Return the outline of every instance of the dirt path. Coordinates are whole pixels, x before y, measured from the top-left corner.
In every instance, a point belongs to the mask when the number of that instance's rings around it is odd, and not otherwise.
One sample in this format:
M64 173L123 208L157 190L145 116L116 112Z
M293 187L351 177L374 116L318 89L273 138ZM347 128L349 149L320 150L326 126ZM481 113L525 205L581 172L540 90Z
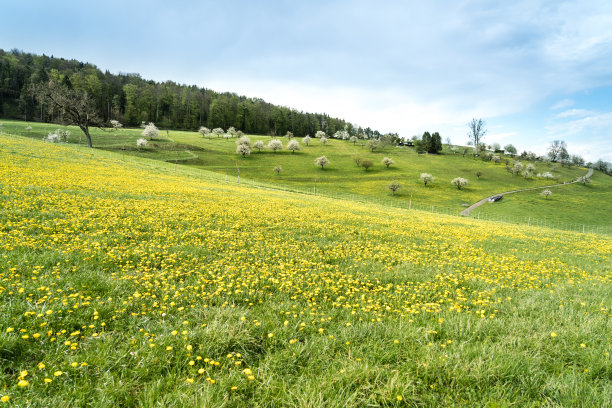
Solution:
M480 206L489 200L493 196L510 194L525 191L543 189L553 187L565 186L579 182L579 179L568 183L557 184L531 188L515 190L494 194L479 201L473 204L469 207L462 211L459 215L468 216L471 211ZM589 168L586 177L590 177L593 173L593 169Z

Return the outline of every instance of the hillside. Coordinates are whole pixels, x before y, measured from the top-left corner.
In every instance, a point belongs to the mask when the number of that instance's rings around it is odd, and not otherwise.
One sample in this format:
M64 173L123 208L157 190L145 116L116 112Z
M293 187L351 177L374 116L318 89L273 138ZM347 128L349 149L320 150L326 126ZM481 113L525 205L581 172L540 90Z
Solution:
M297 138L302 148L294 153L286 150L288 138L281 138L285 149L274 154L266 147L260 152L255 148L245 160L236 154L235 140L212 136L204 138L195 132L175 131L161 131L161 137L142 149L136 148L136 140L141 138L141 129L127 129L102 131L96 128L93 135L95 147L130 156L153 159L214 172L235 181L239 170L241 179L313 194L316 182L317 194L421 209L457 215L467 205L498 192L527 188L574 180L586 173L587 169L578 167L567 168L552 164L536 162L535 174L549 172L556 176L556 180L529 178L508 174L504 160L512 164L514 159L506 157L498 164L451 152L446 147L442 155L419 155L412 148L388 146L370 153L363 140L354 144L348 141L332 139L324 146L314 138L308 147L304 145L302 138ZM505 197L501 202L480 207L472 216L524 223L536 222L576 231L586 230L612 233L612 218L608 216L612 208L612 178L597 171L590 185L563 186L553 189L553 196L548 200L533 191ZM57 129L58 125L30 123L32 130L25 130L29 123L2 120L5 131L40 139ZM332 163L323 170L314 166L314 158L326 155ZM459 192L450 182L456 177L465 177L470 183ZM371 159L374 165L367 171L355 165L354 158ZM419 177L424 172L432 174L437 180L425 187ZM69 142L79 143L83 132L72 127ZM393 197L387 187L392 181L398 181L402 187ZM266 145L272 138L264 136L250 136L252 144L259 139ZM385 157L391 157L396 163L387 168L380 161ZM283 170L277 175L273 170L279 164ZM530 205L523 205L523 200L528 200ZM481 171L480 179L475 175Z
M321 129L330 134L346 128L355 133L365 133L370 136L380 134L363 123L355 127L344 119L331 117L324 113L311 113L269 103L259 98L242 96L228 92L222 93L192 85L179 84L172 81L158 82L142 78L139 74L127 73L112 74L108 70L104 72L93 64L45 55L37 55L14 50L7 52L0 48L0 117L42 122L54 122L61 113L48 110L49 106L41 106L28 90L31 85L52 81L78 91L85 92L90 96L102 120L106 123L113 118L128 126L138 126L142 121L153 122L165 128L196 130L201 126L228 128L232 126L250 133L283 135L290 130L298 136L312 134Z
M573 233L474 220L224 183L216 174L166 163L141 160L123 161L121 154L0 135L0 367L0 396L16 406L363 406L609 406L612 402L612 376L610 324L612 239L606 236ZM209 144L222 142L202 140L202 148L211 151Z

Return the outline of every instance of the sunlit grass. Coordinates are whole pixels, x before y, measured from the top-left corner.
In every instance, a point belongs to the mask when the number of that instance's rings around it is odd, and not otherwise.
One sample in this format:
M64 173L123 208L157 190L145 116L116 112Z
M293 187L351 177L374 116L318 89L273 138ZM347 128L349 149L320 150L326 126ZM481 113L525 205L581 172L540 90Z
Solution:
M483 222L384 207L235 186L124 162L103 152L62 147L20 138L0 137L0 367L0 396L19 406L335 406L509 406L606 406L612 403L610 307L612 303L610 259L612 244L611 238Z

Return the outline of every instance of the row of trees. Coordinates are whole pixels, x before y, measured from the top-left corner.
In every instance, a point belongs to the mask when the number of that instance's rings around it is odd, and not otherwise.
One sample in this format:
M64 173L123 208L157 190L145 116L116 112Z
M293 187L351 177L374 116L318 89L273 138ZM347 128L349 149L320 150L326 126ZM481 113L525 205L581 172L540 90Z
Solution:
M369 127L363 128L338 118L333 118L326 114L301 112L287 107L274 105L257 98L249 98L232 93L220 93L204 88L179 84L169 81L161 83L141 78L138 74L113 74L99 70L96 66L74 60L29 54L14 50L7 52L0 50L0 117L34 121L59 122L70 114L66 109L54 109L55 103L49 99L39 99L31 90L36 87L40 94L40 85L52 82L56 87L69 90L81 105L86 104L91 126L116 120L125 125L133 127L143 122L153 122L162 128L196 130L203 126L213 129L234 127L251 134L283 135L289 132L297 136L312 135L319 131L340 138L354 136L366 138L378 138L383 135Z

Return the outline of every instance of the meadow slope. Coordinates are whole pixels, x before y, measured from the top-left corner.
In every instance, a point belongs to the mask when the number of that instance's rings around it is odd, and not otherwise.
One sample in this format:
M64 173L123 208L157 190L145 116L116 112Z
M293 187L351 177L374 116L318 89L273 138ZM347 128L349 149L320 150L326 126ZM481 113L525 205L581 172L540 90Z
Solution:
M611 322L612 238L488 222L234 185L199 177L199 172L154 169L97 151L82 150L0 135L0 396L11 406L175 406L271 407L450 406L612 406Z
M419 155L411 148L388 146L370 153L363 140L355 144L348 141L331 140L324 146L315 138L307 147L299 137L301 149L295 153L285 150L274 153L265 147L261 152L253 148L250 157L242 159L236 152L235 138L227 140L222 137L203 137L195 132L162 130L158 139L149 142L145 149L136 148L136 140L141 137L142 129L99 130L91 129L95 147L124 155L129 159L135 157L151 159L216 173L231 180L235 180L239 170L241 178L278 186L287 189L312 193L316 184L317 194L376 202L384 202L388 205L426 209L456 215L468 205L499 192L554 184L549 179L526 178L509 174L505 169L505 159L512 165L513 159L507 157L498 164L450 152L446 146L443 155ZM587 231L598 231L612 233L612 217L601 216L612 211L612 177L596 172L592 184L567 189L563 186L554 189L552 200L547 201L536 192L523 194L530 201L527 206L497 203L480 209L481 215L501 219L516 217L521 222L527 223L528 219L546 221L547 225L580 224L569 228L582 231L582 223L587 225ZM4 131L40 139L62 126L30 122L32 129L27 130L28 122L3 120ZM535 163L537 173L550 172L559 178L555 182L573 181L587 172L585 168L567 168L545 163ZM68 127L71 132L68 143L83 143L83 134L78 128ZM470 184L460 191L450 184L451 179L459 176L468 179ZM324 170L314 166L314 158L326 155L332 163ZM374 166L367 171L354 164L355 158L372 160ZM437 179L425 188L419 177L422 172L430 173ZM392 197L387 185L396 180L403 187ZM272 137L250 135L252 143L262 141L266 146ZM385 157L391 157L396 163L387 168L380 161ZM280 165L283 170L277 175L272 169ZM285 148L289 139L280 137ZM516 197L506 197L513 201Z

